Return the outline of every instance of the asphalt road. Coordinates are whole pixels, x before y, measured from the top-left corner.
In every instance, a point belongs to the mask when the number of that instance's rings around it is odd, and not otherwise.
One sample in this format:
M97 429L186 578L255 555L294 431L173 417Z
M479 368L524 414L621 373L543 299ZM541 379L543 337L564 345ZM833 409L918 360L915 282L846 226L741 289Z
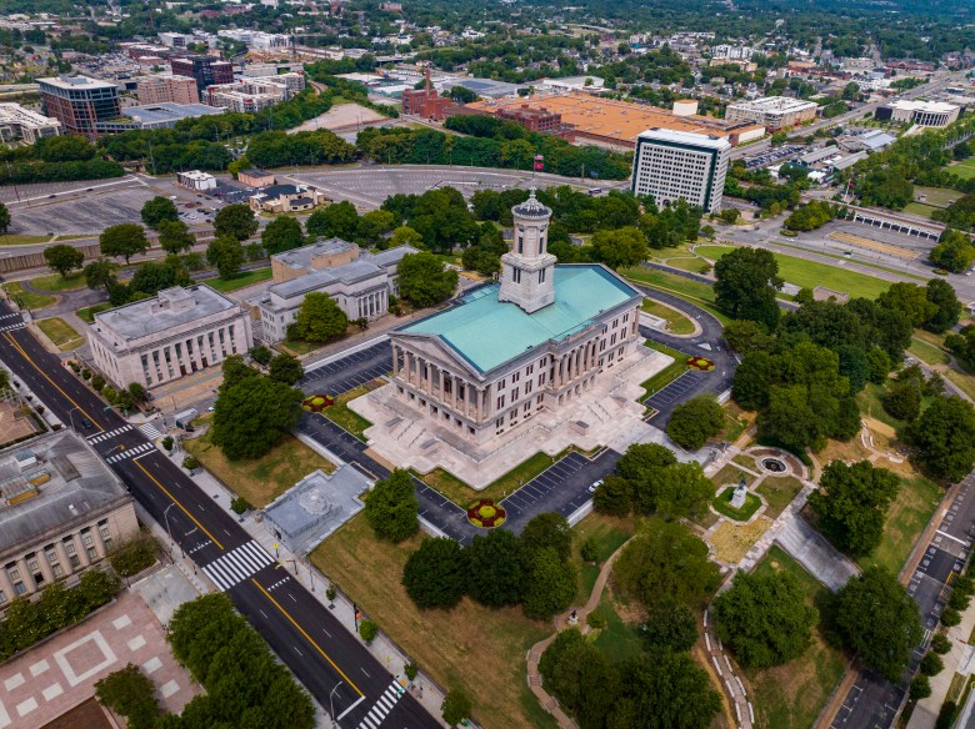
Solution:
M48 409L91 441L98 454L107 459L140 504L165 528L206 574L228 593L233 602L324 708L334 706L342 727L358 727L369 713L382 714L384 726L435 728L441 725L408 694L401 695L392 707L377 702L390 687L393 677L340 622L279 564L252 540L246 531L189 477L116 413L105 409L103 402L63 365L59 358L43 349L30 333L21 328L0 333L0 357L17 379L26 383ZM6 304L0 301L0 315L7 326L18 317ZM85 417L93 424L85 428Z
M963 480L959 493L951 504L935 535L918 564L907 589L917 603L925 630L924 642L914 653L912 665L898 685L889 682L874 672L863 669L831 724L832 729L871 729L890 727L906 695L909 681L929 642L930 636L937 626L943 607L944 588L951 575L960 572L973 548L974 534L974 473Z

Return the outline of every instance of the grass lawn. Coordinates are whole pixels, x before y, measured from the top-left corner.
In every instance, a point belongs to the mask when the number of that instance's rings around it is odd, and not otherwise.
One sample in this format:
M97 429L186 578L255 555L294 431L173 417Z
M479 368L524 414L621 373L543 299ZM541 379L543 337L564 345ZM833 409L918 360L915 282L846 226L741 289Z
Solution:
M48 235L33 235L11 234L0 235L0 246L15 245L24 245L44 243L50 240L52 236Z
M762 501L754 494L748 492L742 508L733 508L731 501L734 491L734 487L728 487L720 494L713 498L712 503L713 508L718 512L732 519L745 522L761 507Z
M200 460L203 465L229 488L257 508L264 507L311 472L318 469L331 474L335 466L292 436L288 436L264 456L254 460L229 461L219 448L210 444L208 433L200 437L183 441L186 450Z
M663 319L667 322L667 327L670 332L677 335L691 334L695 331L695 327L692 321L686 316L677 310L660 303L651 299L647 298L643 300L642 309L645 312Z
M735 442L742 434L750 424L751 417L743 410L731 399L723 406L726 425L726 429L723 434L723 439L729 442Z
M3 287L11 299L18 301L21 306L34 310L43 308L52 304L56 301L56 297L51 295L41 294L25 291L19 281L15 281L4 284Z
M919 339L913 338L909 348L909 352L927 364L932 365L948 364L950 360L949 355L938 347L923 341Z
M314 351L324 346L327 342L310 342L303 340L285 339L274 346L286 352L298 357Z
M756 476L741 469L731 463L728 463L712 477L712 481L719 487L730 484L739 484L741 478L745 478L747 487L750 487L756 480Z
M43 319L37 321L37 325L52 342L62 351L66 351L79 347L84 341L84 337L62 319L58 317Z
M622 270L621 274L637 283L669 292L706 310L712 314L723 324L728 324L731 319L720 311L715 305L715 298L712 285L688 279L682 276L644 267L636 267Z
M697 257L681 257L677 258L672 258L665 261L666 265L690 272L704 275L710 271L712 267L710 263Z
M722 561L733 564L738 563L771 525L771 521L762 515L747 524L738 524L725 520L707 540L714 545L716 558Z
M886 412L882 404L882 400L885 390L884 385L871 383L867 383L865 387L856 397L860 409L863 415L872 418L895 428L902 427L904 423L896 419Z
M322 543L311 554L311 560L432 677L444 688L462 687L471 698L474 706L472 718L489 729L555 727L555 722L532 695L526 681L526 650L553 632L548 623L526 619L518 607L491 610L467 598L450 611L436 610L422 611L413 604L401 584L403 567L409 555L426 537L420 534L398 545L375 540L364 514L360 513ZM389 666L393 673L401 670L400 666Z
M792 476L778 477L769 476L754 489L767 501L766 516L773 519L780 515L801 490L803 485L800 480Z
M685 372L688 368L687 364L688 356L661 344L645 340L645 346L673 357L673 362L665 368L641 384L645 391L641 399L646 399L664 387Z
M638 626L627 622L622 618L616 606L616 602L610 590L605 589L600 601L594 612L604 618L607 627L601 629L593 644L613 663L619 663L630 658L637 657L642 653L644 646Z
M752 697L756 718L756 726L760 729L809 729L815 722L824 704L845 671L846 660L842 652L827 645L822 638L819 629L814 629L812 642L802 656L781 666L761 671L744 671L748 681L752 686ZM756 568L756 572L789 572L797 578L809 603L819 607L829 596L829 591L777 546L773 546Z
M907 204L902 210L904 212L928 219L932 219L933 213L943 208L937 206L913 201Z
M85 275L80 271L75 271L65 277L55 274L32 279L30 283L37 289L50 292L58 292L79 290L86 286Z
M361 440L365 440L363 433L372 423L348 408L348 404L351 400L355 399L369 392L372 388L367 385L362 385L342 394L334 396L334 404L321 412L323 416L339 425Z
M973 374L966 374L954 368L949 368L943 374L970 396L972 400L975 396L975 379Z
M812 289L819 285L838 291L845 291L852 297L862 297L874 300L879 294L888 289L890 283L867 275L830 265L807 260L774 252L773 254L778 263L780 276L789 283ZM735 249L728 246L697 246L697 252L710 259L718 260L722 255Z
M941 500L944 490L936 484L920 476L902 479L899 492L889 509L880 546L870 555L857 561L862 570L875 565L881 565L894 574L899 573L916 542Z
M578 583L578 594L574 604L583 604L589 597L599 574L601 565L634 533L635 528L633 520L629 518L619 518L593 512L572 528L573 544L571 560L576 566L581 577ZM580 548L591 537L596 545L598 557L596 563L585 563L580 556Z
M916 196L925 196L925 200L924 204L941 208L947 207L964 195L963 193L953 190L945 188L920 186L914 186L914 192Z
M248 271L244 271L228 279L213 278L203 281L209 286L219 292L224 293L232 292L271 279L272 275L272 269L269 267Z
M93 324L94 320L94 315L103 311L113 308L109 301L91 306L79 309L75 312L82 320L89 324Z
M476 491L463 481L445 470L438 468L418 478L458 505L467 508L474 500L486 498L500 501L549 467L565 455L567 450L553 457L540 451L516 466L483 489Z
M966 179L973 179L975 176L975 160L974 156L969 158L948 166L946 170L957 176Z
M744 454L740 454L733 457L733 462L752 471L759 470L754 457Z

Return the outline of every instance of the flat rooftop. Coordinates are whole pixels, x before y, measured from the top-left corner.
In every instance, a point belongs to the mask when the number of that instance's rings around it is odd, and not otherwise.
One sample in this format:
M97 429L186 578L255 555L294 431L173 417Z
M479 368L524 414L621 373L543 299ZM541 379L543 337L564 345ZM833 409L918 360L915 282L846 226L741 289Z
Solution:
M725 137L709 134L679 131L658 128L660 129L650 129L639 135L640 138L713 149L724 150L730 148L730 144Z
M224 311L238 308L237 304L208 286L198 284L187 288L175 287L161 291L154 297L138 301L95 315L95 327L98 332L104 327L128 342L172 329Z
M805 109L818 107L815 102L795 98L779 96L773 96L749 100L744 100L733 102L728 106L739 109L747 109L755 111L772 112L792 112Z
M891 103L890 106L897 109L936 113L950 113L959 108L957 105L942 102L919 100L898 100Z
M704 134L718 134L724 136L753 126L700 115L676 116L671 111L657 107L597 97L581 92L574 92L567 94L537 95L509 100L475 102L466 106L492 115L501 108L517 109L524 105L560 114L562 122L573 126L577 132L593 134L631 143L643 132L651 128L666 128L671 130Z
M553 303L531 314L512 303L499 301L499 284L494 284L482 287L462 298L462 303L399 329L403 334L425 334L437 336L480 372L487 372L548 341L560 341L589 325L603 312L641 295L613 272L598 264L566 264L554 266L555 299Z
M42 435L0 451L0 552L30 540L47 531L85 516L115 502L123 502L129 498L127 491L115 474L83 439L70 430L62 430Z
M418 252L414 248L405 245L375 253L361 252L357 258L338 266L314 270L304 275L272 285L268 289L269 293L287 299L318 290L337 281L351 283L378 275L388 266L399 262L404 256ZM288 253L295 254L304 249L297 249ZM300 268L301 263L290 264ZM308 253L308 258L311 262L312 253ZM294 260L301 261L297 256Z
M38 80L39 83L46 84L59 88L68 90L72 89L77 90L83 90L113 88L118 88L116 84L84 76L65 76L42 78Z
M129 107L122 109L122 114L144 124L155 124L178 121L185 118L191 118L225 113L225 109L202 104L180 104L169 102L163 102L149 105Z

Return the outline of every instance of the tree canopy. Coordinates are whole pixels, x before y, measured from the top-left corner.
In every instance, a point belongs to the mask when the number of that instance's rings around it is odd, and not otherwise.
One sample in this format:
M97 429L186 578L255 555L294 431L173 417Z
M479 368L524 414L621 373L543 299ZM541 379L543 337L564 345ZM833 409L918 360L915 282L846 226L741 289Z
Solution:
M743 319L761 322L773 329L777 324L780 314L775 292L784 282L778 277L779 267L772 253L763 249L737 248L723 256L716 263L714 269L716 280L714 287L717 306L735 319Z
M50 269L65 278L72 271L82 268L84 261L84 253L79 249L73 246L66 244L57 244L44 249L43 255Z
M379 480L367 494L365 511L367 519L377 538L394 542L400 542L416 533L418 526L417 516L418 502L414 493L414 485L409 472L402 469L395 469L388 478Z
M300 307L295 320L289 327L289 336L311 342L325 342L340 336L346 331L349 322L347 316L335 301L327 294L323 292L312 292L307 294Z
M467 584L467 559L463 548L457 541L447 538L425 539L419 548L409 556L403 572L402 582L408 594L418 607L450 609L457 604L465 593Z
M458 284L458 272L445 268L439 259L431 253L423 251L418 253L405 255L398 264L397 270L399 291L402 297L417 307L429 307L446 300L452 296Z
M179 213L174 202L166 197L158 195L145 202L140 212L140 216L144 225L159 232L160 226L163 221L177 221L179 218Z
M214 217L214 228L216 237L231 236L240 241L250 238L257 232L259 225L254 213L247 203L236 203L227 205L219 210Z
M305 238L300 221L286 215L282 215L277 217L266 226L261 235L262 246L269 255L280 253L300 247L305 243Z
M99 239L101 255L112 257L123 257L128 265L130 257L147 251L149 247L144 228L140 225L124 223L111 226L102 231Z
M951 396L937 396L908 430L908 439L915 449L915 458L925 472L940 480L955 482L963 478L974 466L975 415L973 405L959 397Z
M724 431L725 423L725 415L722 407L715 398L707 395L700 395L676 406L666 426L666 431L673 441L683 448L690 450L697 450L703 447L708 439Z
M300 390L256 373L221 389L215 404L213 423L210 433L211 442L219 447L229 460L252 459L261 457L284 438L298 422L301 412L300 404L305 397Z

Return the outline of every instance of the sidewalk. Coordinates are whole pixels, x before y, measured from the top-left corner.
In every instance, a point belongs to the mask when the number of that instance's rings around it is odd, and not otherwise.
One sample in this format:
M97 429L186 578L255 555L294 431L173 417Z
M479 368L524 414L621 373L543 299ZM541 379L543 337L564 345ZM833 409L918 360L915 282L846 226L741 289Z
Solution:
M352 602L341 593L331 605L325 594L330 581L304 557L291 553L266 530L258 519L261 511L252 511L243 516L236 515L230 507L231 500L236 496L204 468L191 477L204 492L212 497L214 502L239 521L241 525L264 550L272 555L302 583L320 603L330 609L342 625L352 634L358 635L355 625L355 615ZM379 662L396 678L406 682L403 671L410 658L381 631L368 649ZM408 689L431 715L440 720L444 691L421 671ZM178 446L168 455L178 466L186 454ZM197 577L210 585L209 580L201 572Z

